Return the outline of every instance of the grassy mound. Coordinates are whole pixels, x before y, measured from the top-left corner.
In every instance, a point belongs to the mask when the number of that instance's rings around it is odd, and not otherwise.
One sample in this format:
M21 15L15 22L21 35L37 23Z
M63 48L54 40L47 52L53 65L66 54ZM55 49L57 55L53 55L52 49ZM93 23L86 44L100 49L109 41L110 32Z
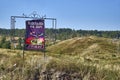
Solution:
M83 37L70 39L63 41L60 42L54 45L47 47L46 52L46 56L45 60L43 57L43 53L39 51L25 51L25 57L23 62L23 58L22 51L18 50L2 49L0 49L0 80L118 80L120 79L119 74L120 76L120 52L118 48L118 46L119 40L115 40L106 38L102 38L90 36L91 37Z

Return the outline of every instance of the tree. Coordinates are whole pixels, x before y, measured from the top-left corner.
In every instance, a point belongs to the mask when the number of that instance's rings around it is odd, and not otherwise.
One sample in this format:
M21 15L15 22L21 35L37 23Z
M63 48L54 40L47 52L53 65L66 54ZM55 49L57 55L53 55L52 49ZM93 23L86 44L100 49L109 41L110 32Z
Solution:
M16 48L17 49L22 49L22 39L20 37L18 40L18 44Z

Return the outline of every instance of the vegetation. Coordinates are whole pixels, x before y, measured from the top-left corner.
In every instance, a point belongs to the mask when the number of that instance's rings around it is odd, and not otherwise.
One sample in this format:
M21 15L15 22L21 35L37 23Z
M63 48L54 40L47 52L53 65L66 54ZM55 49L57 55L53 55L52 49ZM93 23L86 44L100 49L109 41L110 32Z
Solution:
M62 72L61 75L58 76L63 78L63 79L67 78L67 80L76 80L74 79L83 80L119 80L120 78L118 75L119 75L119 71L115 71L103 68L102 66L98 68L98 67L92 65L94 65L93 62L91 66L90 63L86 64L85 62L80 62L80 59L77 59L74 57L71 58L69 55L68 57L64 57L57 59L59 58L51 60L47 66L47 71L49 71L49 72L53 69L55 69L54 72L55 73L57 74L58 72Z
M25 51L24 59L23 60L23 55L21 50L1 49L0 50L0 79L3 80L49 80L120 80L120 50L118 46L119 46L120 40L118 39L114 39L99 37L91 36L87 36L89 37L77 37L65 40L57 43L53 45L47 47L46 52L46 58L43 57L43 53L39 51Z
M25 34L24 29L16 29L14 30L15 34L10 34L16 37L15 38L16 50L11 50L12 46L8 37L10 33L9 29L0 29L0 39L0 80L51 80L59 80L57 79L64 80L77 80L75 79L82 80L120 80L120 76L119 78L120 72L120 41L119 39L120 35L120 31L107 31L87 30L82 30L62 29L46 29L46 36L48 40L52 40L56 36L57 40L59 40L56 44L52 44L52 46L46 39L46 47L47 45L46 54L46 58L42 58L44 57L40 54L44 54L42 52L34 51L25 51L24 59L23 57L23 51L20 51L21 48L22 50L23 42L24 33ZM56 35L53 33L56 32Z
M0 48L4 48L9 49L11 48L11 44L9 40L6 40L6 37L2 37L0 43Z
M49 69L47 70L55 69L55 71L61 71L67 73L67 76L68 74L70 78L71 76L71 72L75 74L79 74L78 77L83 79L84 80L119 80L119 77L118 77L120 70L120 50L118 47L120 43L120 40L105 38L103 38L92 36L88 37L78 37L71 39L66 40L59 43L51 46L49 47L48 48L49 53L51 53L50 56L54 56L56 58L52 60L47 67Z
M51 38L51 39L55 37L55 32L56 34L56 38L59 40L64 40L76 37L87 36L96 36L100 37L113 38L119 38L120 36L120 31L105 31L91 30L73 30L68 28L64 28L56 29L57 30L50 28L52 29L46 28L45 30L46 36L47 38ZM7 29L0 29L0 35L9 36L10 34L14 36L20 37L24 37L25 35L25 29L17 29L13 30Z
M20 37L18 40L18 44L16 48L17 49L22 49L23 48L22 44L23 46L22 39Z

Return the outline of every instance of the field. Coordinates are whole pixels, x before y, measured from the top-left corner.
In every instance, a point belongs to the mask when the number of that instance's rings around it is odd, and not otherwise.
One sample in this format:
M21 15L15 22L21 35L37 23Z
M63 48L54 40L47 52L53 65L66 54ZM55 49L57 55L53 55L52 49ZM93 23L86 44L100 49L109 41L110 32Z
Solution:
M120 80L120 51L119 46L120 40L114 39L105 38L92 36L88 36L90 37L78 37L62 41L59 42L46 48L46 56L44 59L43 54L43 53L39 51L25 51L25 56L23 60L23 57L22 50L16 50L4 49L0 49L0 80Z

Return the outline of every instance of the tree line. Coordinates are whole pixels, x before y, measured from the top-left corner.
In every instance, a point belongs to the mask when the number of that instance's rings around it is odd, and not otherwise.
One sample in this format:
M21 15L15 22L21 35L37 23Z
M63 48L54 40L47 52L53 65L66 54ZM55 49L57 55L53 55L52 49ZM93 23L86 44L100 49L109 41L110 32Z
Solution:
M46 39L51 40L55 39L56 38L58 40L64 40L76 37L89 36L105 37L106 38L115 38L119 39L118 38L120 39L120 31L106 31L90 30L75 30L68 28L54 29L50 28L46 28L45 31L45 35ZM4 48L11 49L12 47L11 48L11 44L10 40L9 40L5 38L9 36L10 37L11 35L16 37L20 37L19 38L16 42L17 43L16 48L17 49L22 49L22 45L23 39L25 36L25 29L17 29L13 30L9 29L0 29L0 37L1 35L0 39L1 37L0 42L0 48Z
M96 36L100 37L113 38L119 38L120 36L120 30L116 31L105 31L91 30L80 30L82 29L78 30L74 30L69 28L63 28L57 29L47 28L46 27L45 32L46 37L51 38L57 37L56 38L56 39L61 40L63 40L76 37L87 36ZM9 29L0 29L0 35L5 36L11 36L11 35L19 37L24 37L25 35L25 29L17 29L13 30Z

